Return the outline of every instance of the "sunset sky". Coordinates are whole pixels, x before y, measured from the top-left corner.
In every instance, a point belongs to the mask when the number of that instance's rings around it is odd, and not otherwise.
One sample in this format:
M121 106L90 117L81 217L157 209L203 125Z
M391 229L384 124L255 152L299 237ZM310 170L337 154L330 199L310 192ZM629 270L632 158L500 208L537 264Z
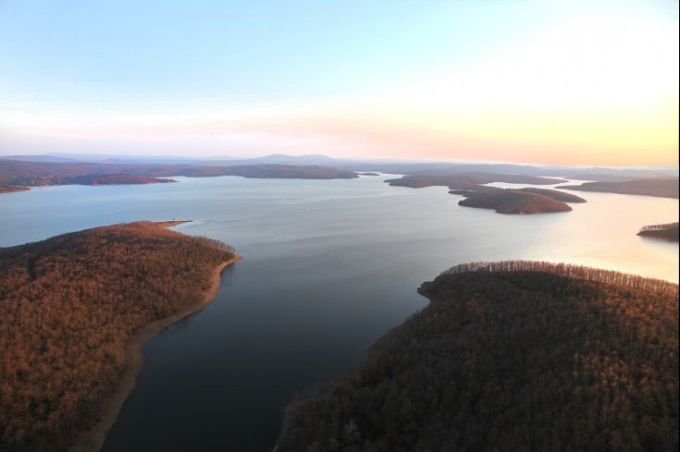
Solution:
M676 165L678 161L678 1L667 0L625 1L434 0L253 2L249 1L80 1L0 0L0 155L59 152L209 156L215 155L252 156L273 153L332 155L336 157L463 160L592 165Z

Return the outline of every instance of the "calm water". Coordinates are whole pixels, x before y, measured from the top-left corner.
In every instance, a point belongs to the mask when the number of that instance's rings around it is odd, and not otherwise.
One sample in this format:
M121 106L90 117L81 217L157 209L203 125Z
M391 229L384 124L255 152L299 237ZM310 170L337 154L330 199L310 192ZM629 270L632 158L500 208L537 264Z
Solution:
M263 180L222 177L198 179L181 179L182 183L141 186L82 187L78 186L51 187L0 196L0 246L13 245L89 227L133 220L184 218L196 220L177 228L184 233L209 236L233 244L246 259L224 272L216 302L154 338L145 346L145 362L139 381L105 443L105 451L269 451L277 436L283 407L296 390L350 371L374 340L426 304L415 291L419 284L455 264L472 260L537 259L582 263L678 281L678 245L638 238L635 234L641 225L677 221L678 200L595 193L577 193L589 201L569 213L531 216L507 216L488 211L457 206L458 196L449 195L442 186L418 190L386 186L380 177L327 181Z

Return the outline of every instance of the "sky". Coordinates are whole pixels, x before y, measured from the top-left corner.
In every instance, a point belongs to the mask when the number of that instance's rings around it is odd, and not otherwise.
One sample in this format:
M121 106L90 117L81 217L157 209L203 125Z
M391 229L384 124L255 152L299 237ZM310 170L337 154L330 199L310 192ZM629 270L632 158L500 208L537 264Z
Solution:
M0 0L0 155L58 153L100 153L128 155L234 156L243 157L274 153L317 154L351 158L496 161L547 164L629 166L678 164L678 2L670 0L610 1L451 0L321 1L162 1Z

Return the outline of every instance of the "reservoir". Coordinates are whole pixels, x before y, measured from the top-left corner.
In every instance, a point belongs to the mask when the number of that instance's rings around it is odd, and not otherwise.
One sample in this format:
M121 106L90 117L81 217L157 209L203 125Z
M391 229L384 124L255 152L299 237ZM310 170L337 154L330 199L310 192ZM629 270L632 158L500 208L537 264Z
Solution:
M345 180L278 180L231 177L181 178L174 184L115 186L58 186L0 195L0 246L11 246L85 228L129 221L183 219L195 220L177 227L180 232L219 239L234 246L245 259L224 271L217 299L203 310L171 327L148 342L144 349L144 365L135 388L105 442L104 451L270 451L274 445L285 405L297 391L352 371L372 342L426 304L416 292L418 285L457 263L485 260L526 259L567 262L612 269L678 282L678 245L635 236L642 225L677 221L678 200L602 193L573 192L589 201L584 204L572 204L573 212L524 216L498 214L492 211L457 206L461 197L448 194L445 186L420 189L387 186L384 176Z

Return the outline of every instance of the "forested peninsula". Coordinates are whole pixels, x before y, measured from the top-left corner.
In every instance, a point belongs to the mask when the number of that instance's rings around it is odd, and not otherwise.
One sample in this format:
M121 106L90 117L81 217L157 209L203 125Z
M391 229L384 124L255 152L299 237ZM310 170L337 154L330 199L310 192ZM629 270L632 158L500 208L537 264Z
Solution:
M311 165L265 164L239 165L154 164L147 163L127 164L103 163L67 163L37 162L0 159L0 193L25 190L33 186L68 185L116 185L166 183L175 181L169 178L173 176L205 177L228 176L239 176L247 178L317 179L349 179L359 177L355 172L342 169Z
M461 195L465 198L457 203L462 206L489 209L494 209L497 213L510 214L528 214L566 212L573 210L567 203L578 203L585 202L584 198L555 190L529 187L516 189L506 189L485 185L490 183L501 182L518 184L551 185L566 181L559 179L526 175L486 173L477 172L457 174L425 173L404 176L400 178L385 180L392 186L400 186L414 188L421 188L433 186L447 186L450 194Z
M552 185L567 181L560 179L528 175L475 172L450 174L437 172L422 172L416 174L406 175L399 178L385 180L385 182L392 186L398 186L414 188L421 188L435 186L443 186L453 189L475 189L481 185L495 182L499 182L521 184L546 185Z
M187 236L166 228L178 222L155 223L140 222L96 228L58 236L42 241L0 250L0 363L0 451L62 451L72 447L78 439L81 450L98 450L128 391L132 388L141 359L141 346L145 340L173 322L199 309L216 296L221 269L239 259L234 249L220 242L206 238ZM89 435L82 434L93 428Z
M560 264L518 261L457 266L421 286L419 292L431 300L428 306L382 338L371 349L364 363L354 374L297 396L287 409L276 452L406 452L519 450L524 451L565 450L594 451L674 451L678 449L678 285L615 272Z
M678 242L680 239L680 233L679 222L662 224L649 225L642 227L638 234L639 236L652 238L665 240L673 242Z
M649 196L673 198L678 199L679 195L679 180L677 177L673 178L666 177L664 178L642 179L623 181L603 181L589 182L578 185L561 186L557 188L564 189L586 191Z
M507 189L484 186L480 186L474 189L462 190L450 190L451 194L461 195L465 198L457 203L462 206L478 208L493 209L498 213L507 214L531 214L565 212L573 210L567 203L582 203L586 201L577 196L555 190L526 188L518 189Z

